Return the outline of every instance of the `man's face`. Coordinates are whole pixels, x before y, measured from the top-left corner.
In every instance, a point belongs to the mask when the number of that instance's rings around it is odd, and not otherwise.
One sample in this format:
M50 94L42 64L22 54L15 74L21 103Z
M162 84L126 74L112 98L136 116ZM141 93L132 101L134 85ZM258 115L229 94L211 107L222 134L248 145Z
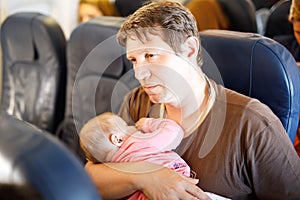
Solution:
M297 41L300 46L300 21L294 21L293 24L294 34Z
M181 102L181 100L187 96L187 91L191 91L186 87L189 87L188 81L191 70L190 64L187 62L187 58L182 54L176 55L173 49L157 35L149 35L149 40L140 41L135 37L127 39L126 50L127 48L127 58L132 62L135 72L136 77L153 103L168 103L178 107Z

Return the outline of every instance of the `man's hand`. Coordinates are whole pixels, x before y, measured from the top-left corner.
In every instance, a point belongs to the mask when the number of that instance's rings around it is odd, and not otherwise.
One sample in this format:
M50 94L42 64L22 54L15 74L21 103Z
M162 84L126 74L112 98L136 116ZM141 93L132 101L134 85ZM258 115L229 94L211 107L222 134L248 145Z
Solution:
M135 178L135 183L137 187L141 191L151 200L162 200L166 199L171 200L193 200L197 199L206 200L210 200L210 198L198 187L195 185L198 183L198 179L193 179L177 173L173 170L166 168L162 168L148 173L141 174L137 174L137 178Z

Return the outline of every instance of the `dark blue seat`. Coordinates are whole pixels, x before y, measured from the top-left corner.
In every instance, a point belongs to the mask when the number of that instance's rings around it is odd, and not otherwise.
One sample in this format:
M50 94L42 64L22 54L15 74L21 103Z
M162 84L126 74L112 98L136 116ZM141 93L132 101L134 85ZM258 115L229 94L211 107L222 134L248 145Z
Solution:
M65 81L66 61L65 56L66 44L66 40L61 28L53 18L37 13L20 12L12 15L5 19L1 27L1 42L3 58L3 76L1 110L33 124L44 130L54 133L59 123L62 121L63 117L65 103Z
M81 128L87 120L101 113L109 111L117 113L124 97L129 91L138 85L137 81L134 77L133 69L131 64L127 59L125 53L125 49L118 44L116 40L116 35L120 26L125 18L103 16L91 20L78 26L72 33L67 45L67 66L68 70L67 79L67 89L65 119L57 131L57 136L63 141L78 155L85 161L82 151L79 147L78 134Z
M271 8L275 3L279 1L280 0L252 0L253 4L254 3L256 10L258 10L264 8Z
M300 85L299 70L293 57L289 51L276 41L258 34L219 30L209 30L200 32L201 41L203 47L216 64L217 69L212 69L206 53L206 62L204 65L204 71L211 77L220 83L223 82L226 87L234 90L251 97L256 98L270 107L275 114L279 117L291 140L293 142L297 131L298 123L300 96Z
M103 17L93 19L86 23L80 25L73 31L67 45L68 73L66 111L65 116L73 118L80 129L83 124L92 117L104 112L111 111L116 113L122 101L124 95L132 89L137 86L138 82L134 79L133 69L131 64L127 59L125 53L125 49L118 44L116 40L116 35L119 28L124 19L120 17ZM126 75L131 76L124 80Z
M0 191L3 191L1 186L6 185L10 187L16 186L15 191L19 193L26 192L28 197L28 191L17 191L23 186L29 186L40 195L40 199L51 200L101 200L98 191L86 172L83 166L73 154L52 135L46 133L39 129L4 112L0 113L0 159L1 163L0 180ZM11 193L9 199L17 199L17 194ZM0 198L4 195L0 193ZM32 197L27 199L37 199Z

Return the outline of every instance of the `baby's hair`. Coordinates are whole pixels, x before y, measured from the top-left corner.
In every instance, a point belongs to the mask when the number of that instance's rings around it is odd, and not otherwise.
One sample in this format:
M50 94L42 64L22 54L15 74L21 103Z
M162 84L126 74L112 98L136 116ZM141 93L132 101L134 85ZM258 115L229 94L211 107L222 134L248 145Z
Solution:
M106 112L95 117L91 119L84 125L79 134L80 138L80 145L88 160L92 161L93 163L106 162L107 154L117 147L111 143L110 139L110 135L114 133L118 133L125 130L121 130L126 124L124 120L118 116L110 112Z

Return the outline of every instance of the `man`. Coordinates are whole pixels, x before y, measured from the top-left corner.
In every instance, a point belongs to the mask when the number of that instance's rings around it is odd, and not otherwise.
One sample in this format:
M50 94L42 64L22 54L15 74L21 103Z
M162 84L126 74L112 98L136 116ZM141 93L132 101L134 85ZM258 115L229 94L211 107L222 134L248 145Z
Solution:
M185 131L184 139L176 150L196 173L196 179L189 179L165 168L143 162L120 164L114 163L97 165L87 162L86 168L104 198L122 198L140 189L150 199L209 199L202 190L209 191L224 196L234 198L287 199L291 197L300 197L300 161L280 121L267 106L254 99L247 97L225 88L208 79L201 70L202 58L196 23L192 14L183 6L179 3L171 1L159 1L149 4L139 9L123 23L118 35L119 44L126 46L127 57L133 64L136 78L140 81L141 87L134 90L124 99L120 114L127 122L132 124L142 117L159 117L175 120Z

